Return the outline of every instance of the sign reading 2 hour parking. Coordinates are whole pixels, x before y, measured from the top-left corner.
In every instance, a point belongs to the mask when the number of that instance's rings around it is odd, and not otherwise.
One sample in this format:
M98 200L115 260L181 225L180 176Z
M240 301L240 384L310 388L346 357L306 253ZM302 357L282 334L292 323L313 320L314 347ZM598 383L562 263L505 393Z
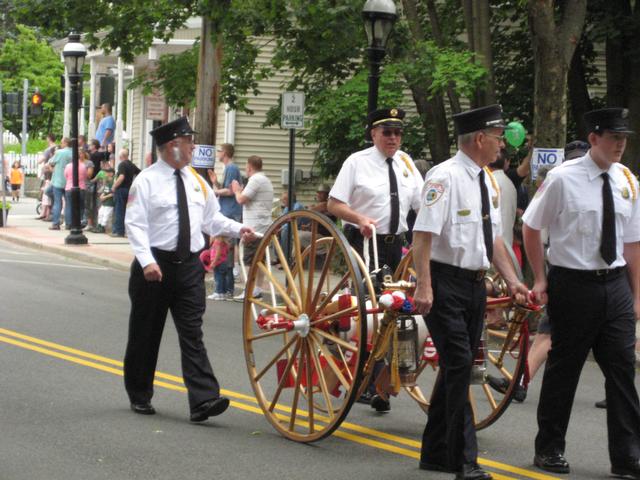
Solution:
M286 92L282 94L282 106L281 127L285 129L299 129L304 128L304 120L305 98L304 93L298 92Z
M215 156L215 146L209 145L196 145L192 155L192 166L195 168L206 168L210 169L214 168Z

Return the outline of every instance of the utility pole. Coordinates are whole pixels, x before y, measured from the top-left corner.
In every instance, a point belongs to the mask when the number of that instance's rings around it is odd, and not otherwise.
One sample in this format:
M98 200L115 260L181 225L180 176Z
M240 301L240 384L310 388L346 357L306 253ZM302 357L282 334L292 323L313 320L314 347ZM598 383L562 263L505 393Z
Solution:
M7 218L8 210L3 209L6 204L5 178L4 145L4 140L3 105L3 101L2 82L0 82L0 162L1 182L2 200L2 207L1 211L3 216L2 221L2 226L6 228L7 222Z
M23 101L22 124L22 138L21 147L22 145L21 154L21 165L26 159L27 148L28 126L28 116L29 82L26 78L23 81Z

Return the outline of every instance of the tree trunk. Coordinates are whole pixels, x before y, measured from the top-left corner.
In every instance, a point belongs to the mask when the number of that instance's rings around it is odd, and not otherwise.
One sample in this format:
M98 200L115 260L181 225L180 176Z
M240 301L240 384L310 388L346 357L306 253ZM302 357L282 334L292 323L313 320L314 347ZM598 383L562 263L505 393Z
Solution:
M626 78L626 97L628 100L628 105L623 105L629 108L631 130L635 131L636 135L630 135L628 139L627 146L623 160L626 165L637 175L640 171L640 61L637 52L640 51L640 35L637 28L631 30L632 34L627 37L625 44L628 61L628 75ZM632 15L632 20L636 27L640 26L640 2L636 1ZM632 11L629 0L627 8L630 13Z
M556 23L556 6L554 0L529 0L529 19L532 36L535 69L534 78L534 135L536 146L550 148L563 148L566 142L567 78L570 63L581 35L586 15L586 0L567 0L560 22Z
M495 80L493 72L493 56L491 44L490 15L490 11L489 0L463 0L462 4L464 11L465 23L468 34L468 40L470 49L474 52L476 62L484 67L487 73L486 84L484 87L477 90L472 101L472 106L476 107L488 105L496 103L495 86Z
M584 65L582 59L582 49L579 43L573 56L568 75L568 86L569 98L574 121L576 125L576 130L577 138L586 141L588 134L587 128L583 119L584 112L585 113L593 108L585 78Z
M194 129L198 132L196 136L196 143L200 144L215 145L216 141L217 116L220 86L222 53L220 33L215 30L215 23L209 18L203 16L200 39L200 48L198 70L198 76ZM209 176L203 175L207 180Z

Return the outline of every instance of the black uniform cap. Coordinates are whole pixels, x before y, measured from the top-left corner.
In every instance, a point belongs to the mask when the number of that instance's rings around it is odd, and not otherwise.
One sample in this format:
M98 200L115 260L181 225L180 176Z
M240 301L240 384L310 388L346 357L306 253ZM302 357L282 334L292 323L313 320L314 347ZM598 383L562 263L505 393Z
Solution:
M191 135L197 133L191 127L188 121L187 117L181 117L158 127L149 132L154 139L157 146L161 146L178 137Z
M380 126L385 126L403 128L404 125L403 120L405 116L405 111L398 108L393 108L389 109L379 109L372 112L368 115L368 128L371 129Z
M589 131L598 133L607 130L618 133L624 133L629 134L634 133L629 127L629 113L627 108L605 108L604 109L594 110L585 113L583 117Z
M454 124L458 135L460 135L490 128L508 128L502 117L502 107L498 104L478 108L453 115Z
M564 153L564 159L569 160L581 157L585 155L590 148L589 144L583 141L576 140L569 143L565 146Z

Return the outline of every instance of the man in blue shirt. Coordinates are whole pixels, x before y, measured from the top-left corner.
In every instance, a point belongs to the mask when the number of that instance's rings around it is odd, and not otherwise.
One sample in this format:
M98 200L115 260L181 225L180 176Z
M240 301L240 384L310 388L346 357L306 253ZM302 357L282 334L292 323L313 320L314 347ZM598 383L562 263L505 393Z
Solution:
M106 150L107 145L114 141L115 123L112 115L111 106L109 103L104 103L101 107L101 112L103 116L96 132L96 138L100 143L102 150Z
M65 191L66 179L64 175L64 171L67 164L71 162L72 158L72 153L69 139L65 137L61 141L61 147L47 163L54 168L53 170L51 182L53 189L52 224L49 230L60 230L60 219L62 208L62 204ZM65 224L71 225L71 218L65 218Z

